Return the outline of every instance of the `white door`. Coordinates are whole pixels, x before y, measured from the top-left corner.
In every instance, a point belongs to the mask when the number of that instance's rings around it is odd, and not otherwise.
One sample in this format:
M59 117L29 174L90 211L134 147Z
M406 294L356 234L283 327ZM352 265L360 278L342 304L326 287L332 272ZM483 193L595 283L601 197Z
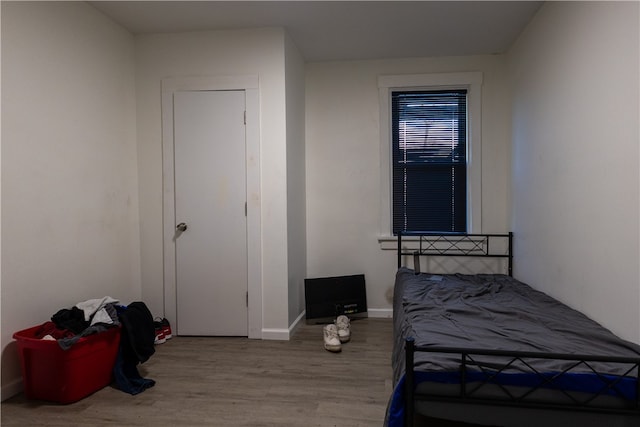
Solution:
M247 336L248 327L247 290L246 160L245 123L245 91L185 91L174 93L174 160L175 164L176 272L177 312L176 327L178 335L230 336Z

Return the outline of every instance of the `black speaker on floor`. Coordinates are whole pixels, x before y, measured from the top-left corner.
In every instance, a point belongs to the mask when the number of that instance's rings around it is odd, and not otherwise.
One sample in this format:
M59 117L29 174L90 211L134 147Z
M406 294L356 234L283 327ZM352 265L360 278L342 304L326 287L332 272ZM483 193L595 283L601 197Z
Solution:
M305 291L306 317L307 323L326 323L331 322L339 315L344 314L351 318L367 317L367 312L366 291L364 274L356 275L305 279Z

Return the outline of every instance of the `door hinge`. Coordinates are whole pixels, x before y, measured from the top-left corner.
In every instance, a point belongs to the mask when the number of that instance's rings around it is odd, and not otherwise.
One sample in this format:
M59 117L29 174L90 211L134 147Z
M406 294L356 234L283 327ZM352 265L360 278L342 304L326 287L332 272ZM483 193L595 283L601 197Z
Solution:
M245 213L245 217L249 216L248 215L248 209L247 202L245 202L245 206L244 209Z
M248 307L248 301L249 303L248 298L248 290L246 293L246 307Z
M247 123L247 113L245 109L244 114L244 125L248 124Z

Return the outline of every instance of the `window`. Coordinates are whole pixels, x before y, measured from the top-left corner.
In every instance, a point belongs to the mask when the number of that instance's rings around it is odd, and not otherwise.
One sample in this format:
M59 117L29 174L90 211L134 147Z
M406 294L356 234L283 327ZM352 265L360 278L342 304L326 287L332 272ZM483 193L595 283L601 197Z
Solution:
M427 181L433 184L437 168L443 169L446 157L450 194L443 197L456 206L455 211L464 216L452 219L456 225L452 229L470 233L481 233L482 191L482 172L481 168L482 148L481 138L482 132L481 110L483 72L461 72L455 73L411 74L403 75L382 75L378 77L380 117L380 186L381 190L379 242L384 246L384 242L395 241L393 235L405 227L404 218L398 223L394 219L394 186L394 155L394 128L393 106L394 102L400 103L400 94L440 94L451 93L453 98L444 103L449 104L466 103L466 117L462 113L455 125L451 122L445 128L443 122L447 120L428 117L422 122L431 120L432 128L428 130L433 137L435 130L447 133L449 138L458 144L457 148L450 148L447 156L443 156L442 146L434 145L424 152L429 145L424 142L404 148L402 155L408 155L405 161L412 160L405 167L409 182L409 198L415 193L420 197L424 194L437 194L433 191L417 191L411 187L414 183L420 188L427 177L432 176ZM449 226L414 224L410 218L406 225L406 230L429 231L447 231L452 232ZM419 127L411 113L407 113L408 117L405 121L406 131L415 131ZM447 113L455 113L456 107L449 105ZM455 174L455 187L451 186L451 174ZM426 153L434 156L429 160L421 157ZM434 100L419 100L423 104L434 103ZM421 158L423 162L413 163L415 158ZM412 175L418 176L418 180L411 181ZM460 146L463 137L465 147ZM411 216L411 204L407 210ZM466 186L463 192L461 184ZM431 205L430 212L435 211ZM423 128L422 139L425 136Z
M467 90L415 91L392 91L391 97L392 155L392 195L393 233L404 232L426 232L465 233L467 229L467 143Z

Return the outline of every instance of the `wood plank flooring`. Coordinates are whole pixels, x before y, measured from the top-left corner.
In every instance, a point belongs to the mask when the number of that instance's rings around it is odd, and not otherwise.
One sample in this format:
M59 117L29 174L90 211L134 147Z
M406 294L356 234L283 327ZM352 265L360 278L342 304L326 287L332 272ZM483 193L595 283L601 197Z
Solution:
M303 426L336 427L381 426L391 390L391 358L392 324L391 319L355 319L352 323L352 341L343 345L342 353L333 354L323 349L322 325L301 325L290 341L264 341L238 338L176 337L156 347L156 354L138 369L144 377L156 380L157 385L133 397L112 387L107 387L80 401L69 405L61 405L38 401L28 401L21 394L1 404L1 422L2 426L227 426Z

